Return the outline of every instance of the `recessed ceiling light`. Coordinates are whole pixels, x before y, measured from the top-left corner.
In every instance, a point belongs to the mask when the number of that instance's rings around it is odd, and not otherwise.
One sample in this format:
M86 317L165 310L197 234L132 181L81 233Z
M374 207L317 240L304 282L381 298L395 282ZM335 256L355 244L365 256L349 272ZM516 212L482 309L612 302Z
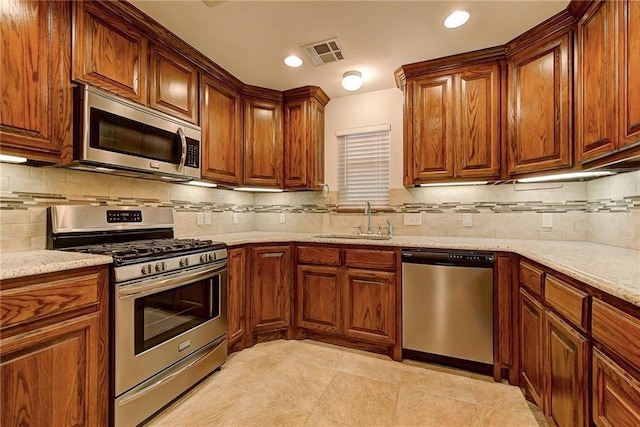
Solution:
M455 11L446 18L444 22L444 26L448 28L455 28L459 27L463 25L468 21L470 16L468 12L464 11Z
M343 75L342 84L341 82L343 88L348 91L355 91L361 88L363 84L362 74L360 72L353 70L344 73Z
M300 67L303 63L302 59L299 57L295 55L288 55L290 56L286 56L283 60L286 65L290 67L295 68Z

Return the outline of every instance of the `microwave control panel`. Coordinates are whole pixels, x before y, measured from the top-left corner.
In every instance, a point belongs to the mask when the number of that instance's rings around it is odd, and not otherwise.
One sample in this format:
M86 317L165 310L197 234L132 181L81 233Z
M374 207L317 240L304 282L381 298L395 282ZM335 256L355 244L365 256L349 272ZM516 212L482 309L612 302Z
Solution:
M198 141L187 139L187 147L185 163L185 167L199 168L200 154L200 145Z

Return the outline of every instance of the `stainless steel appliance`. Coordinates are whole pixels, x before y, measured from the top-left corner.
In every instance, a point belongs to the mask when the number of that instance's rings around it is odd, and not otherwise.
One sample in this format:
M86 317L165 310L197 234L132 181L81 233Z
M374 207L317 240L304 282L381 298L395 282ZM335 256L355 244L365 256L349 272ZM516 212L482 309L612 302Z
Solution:
M112 417L115 426L135 426L147 419L223 363L227 356L226 338L227 334L227 251L225 245L207 240L173 239L173 209L158 207L55 206L50 209L49 248L110 255L114 258L110 287L110 342Z
M488 373L492 371L494 339L493 334L493 254L476 252L444 252L416 249L404 249L402 253L403 347L405 357L431 361Z
M138 176L163 178L176 181L182 181L200 178L201 146L201 129L194 125L89 86L82 85L76 88L74 95L75 114L74 119L75 130L74 159L71 168L104 171L113 170L122 174Z

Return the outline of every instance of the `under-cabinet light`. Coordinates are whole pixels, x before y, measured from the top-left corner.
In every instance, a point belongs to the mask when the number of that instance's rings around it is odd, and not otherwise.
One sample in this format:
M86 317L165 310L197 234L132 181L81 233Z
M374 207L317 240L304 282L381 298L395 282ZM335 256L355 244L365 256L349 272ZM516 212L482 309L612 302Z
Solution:
M420 187L434 187L453 186L457 186L478 185L484 185L488 184L488 181L477 181L473 182L452 182L438 183L420 184Z
M216 188L217 186L217 184L207 182L203 181L188 181L187 184L195 186L211 188Z
M0 162L15 163L23 163L27 162L27 158L22 157L0 154Z
M238 188L234 188L235 191L254 192L270 192L274 193L279 192L283 192L283 190L282 189L270 188L262 188L244 187L240 187Z
M577 180L583 178L592 178L610 175L614 174L614 172L608 171L584 171L582 172L576 172L560 174L553 175L549 175L527 178L518 179L517 182L520 183L531 183L552 181L567 180Z

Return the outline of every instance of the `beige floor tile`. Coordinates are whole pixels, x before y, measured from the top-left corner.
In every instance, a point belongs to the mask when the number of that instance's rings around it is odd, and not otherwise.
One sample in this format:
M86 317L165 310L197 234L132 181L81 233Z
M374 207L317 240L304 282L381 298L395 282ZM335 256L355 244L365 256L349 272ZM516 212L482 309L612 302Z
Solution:
M317 345L306 342L303 342L289 353L288 359L313 364L324 367L333 368L340 366L342 359L346 356L346 351L336 348L323 345Z
M336 421L318 413L312 413L305 423L305 427L345 427L350 425L345 423Z
M481 426L477 408L475 404L443 396L417 391L408 387L401 387L399 394L393 422L395 426L422 426L426 427L435 426Z
M248 360L237 360L237 358L225 364L221 367L220 371L215 373L212 377L216 382L236 387L245 391L249 391L282 361L278 359L263 358Z
M217 419L237 403L247 393L237 388L218 383L210 377L196 388L191 391L173 404L162 413L147 424L150 427L176 427L187 426L191 427L208 426L214 424Z
M518 410L527 409L527 403L519 388L498 382L491 382L483 380L473 379L471 381L475 400L478 405L487 407L498 406L504 409Z
M506 426L521 427L538 427L538 423L529 408L525 408L520 410L510 410L503 407L491 407L479 406L478 410L481 422L483 427L502 427Z
M405 369L402 379L401 388L408 388L417 393L430 393L465 401L475 404L475 398L472 386L472 381L469 377L461 376L456 373L445 372L423 369Z
M391 425L393 412L396 402L398 390L397 385L343 372L338 372L329 384L319 401L314 413L320 415L326 419L349 425L370 426Z
M337 365L339 370L381 381L398 384L401 382L404 372L402 364L393 361L387 358L387 360L379 358L375 355L348 352Z
M276 399L289 406L311 412L315 407L324 391L337 371L332 369L293 360L285 360L279 364L250 390L255 394Z
M416 361L408 359L404 359L402 362L402 365L411 369L416 368L447 373L458 376L470 378L473 374L469 372L464 370L451 367L438 365L424 362Z
M237 403L224 413L210 425L221 426L247 426L258 427L263 426L267 427L280 426L304 426L311 413L285 403L280 401L279 398L268 398L261 396L246 394Z

